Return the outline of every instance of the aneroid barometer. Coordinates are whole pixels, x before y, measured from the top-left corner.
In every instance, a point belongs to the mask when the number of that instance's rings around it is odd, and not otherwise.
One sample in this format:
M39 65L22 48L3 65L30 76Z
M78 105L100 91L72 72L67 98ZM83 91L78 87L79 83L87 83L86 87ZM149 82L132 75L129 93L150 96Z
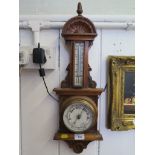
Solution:
M68 143L69 147L73 149L75 153L82 153L83 149L87 147L88 143L95 140L102 140L102 136L97 129L98 107L98 96L102 93L103 89L96 88L96 82L91 79L90 73L91 69L88 62L88 52L93 43L94 38L97 36L96 30L93 23L89 19L82 16L82 12L83 12L82 8L81 3L78 3L78 8L77 10L78 16L74 17L67 21L63 28L62 33L62 37L64 37L66 44L69 48L70 52L70 62L67 68L68 73L65 79L61 84L61 88L55 88L54 91L58 94L60 99L59 122L59 128L58 132L54 135L54 140L62 140Z

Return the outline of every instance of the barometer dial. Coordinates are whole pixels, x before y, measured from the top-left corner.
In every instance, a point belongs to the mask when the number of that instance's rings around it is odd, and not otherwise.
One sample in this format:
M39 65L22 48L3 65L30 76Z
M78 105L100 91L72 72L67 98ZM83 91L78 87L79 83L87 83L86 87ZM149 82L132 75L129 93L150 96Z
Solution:
M95 120L95 114L91 106L89 106L86 102L86 104L79 101L74 101L74 103L70 104L65 110L63 114L63 120L65 125L69 130L77 133L79 132L83 132L89 129L94 124Z

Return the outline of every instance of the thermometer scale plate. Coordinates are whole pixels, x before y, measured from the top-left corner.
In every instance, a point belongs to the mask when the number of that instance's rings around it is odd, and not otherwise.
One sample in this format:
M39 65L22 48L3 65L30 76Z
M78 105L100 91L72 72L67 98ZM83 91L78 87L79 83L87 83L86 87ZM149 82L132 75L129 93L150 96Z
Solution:
M74 46L74 52L75 50L74 56L75 60L74 58L74 67L73 65L74 69L74 73L73 82L74 87L82 87L83 85L83 61L84 47L84 43L80 42L81 43L75 43Z

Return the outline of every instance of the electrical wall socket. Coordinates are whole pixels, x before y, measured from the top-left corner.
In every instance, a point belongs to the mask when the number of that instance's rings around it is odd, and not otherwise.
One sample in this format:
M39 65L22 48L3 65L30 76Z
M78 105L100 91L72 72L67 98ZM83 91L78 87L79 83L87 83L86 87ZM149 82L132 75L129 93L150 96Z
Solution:
M39 67L39 65L34 63L33 62L33 48L35 47L27 46L21 46L19 49L19 53L20 55L22 56L22 54L20 54L20 53L24 53L25 53L25 56L26 54L28 59L25 59L28 61L24 62L23 60L23 64L22 63L20 60L20 65L22 65L23 65L23 70L24 69L38 69ZM46 58L47 60L45 64L42 64L42 67L45 69L55 69L55 59L56 51L56 47L52 47L42 46L40 47L43 48L45 51Z
M25 65L29 63L29 55L28 51L21 49L20 48L19 55L19 64L21 65Z

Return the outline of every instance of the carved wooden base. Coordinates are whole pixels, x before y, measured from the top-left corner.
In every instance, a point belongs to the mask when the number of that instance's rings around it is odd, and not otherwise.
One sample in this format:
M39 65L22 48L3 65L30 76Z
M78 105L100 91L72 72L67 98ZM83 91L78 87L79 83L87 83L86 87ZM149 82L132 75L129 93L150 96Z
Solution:
M87 148L88 143L92 141L64 141L70 146L68 147L72 148L75 153L82 153L83 149Z
M102 135L98 132L100 131L93 131L95 132L91 132L83 134L84 135L84 139L82 141L81 139L77 140L75 138L75 134L71 133L63 133L59 132L55 134L54 139L55 140L60 140L64 141L68 144L70 148L72 148L75 153L80 153L84 150L83 149L87 148L88 143L89 143L96 140L103 140Z

